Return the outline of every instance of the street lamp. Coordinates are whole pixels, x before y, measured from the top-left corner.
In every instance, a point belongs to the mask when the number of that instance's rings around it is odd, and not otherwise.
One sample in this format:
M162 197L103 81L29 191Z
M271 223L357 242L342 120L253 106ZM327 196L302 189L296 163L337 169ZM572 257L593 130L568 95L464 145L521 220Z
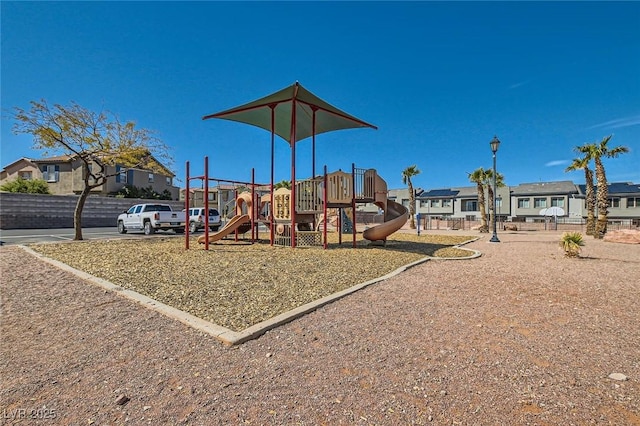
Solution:
M493 155L493 204L494 217L493 224L493 235L489 242L500 242L497 235L497 229L496 204L497 200L496 195L496 180L497 176L496 167L496 154L498 150L500 144L500 140L496 136L490 141L490 145Z

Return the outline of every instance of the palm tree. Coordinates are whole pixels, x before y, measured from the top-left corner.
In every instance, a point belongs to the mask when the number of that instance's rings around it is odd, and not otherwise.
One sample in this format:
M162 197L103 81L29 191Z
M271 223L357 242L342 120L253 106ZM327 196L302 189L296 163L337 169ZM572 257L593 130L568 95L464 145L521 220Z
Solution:
M415 212L415 194L412 183L411 178L421 173L421 172L416 165L412 165L403 170L402 174L402 178L403 184L408 184L409 198L410 229L416 229L415 218L414 220Z
M608 199L608 187L605 170L604 166L602 162L602 158L615 158L622 153L626 153L630 150L622 145L614 148L609 148L607 145L613 135L609 135L602 140L599 144L594 144L593 157L595 164L595 171L597 183L597 192L596 196L597 202L597 219L594 237L599 239L603 238L607 231Z
M493 184L493 170L486 170L485 175L486 179L484 184L487 186L487 192L489 200L489 223L490 229L493 229L494 222L496 221L495 206L495 196L492 184ZM500 188L505 186L504 181L504 177L501 173L496 173L496 188Z
M475 183L477 188L478 202L479 210L480 208L481 225L478 232L485 233L489 233L489 228L487 222L487 217L485 203L485 195L484 184L487 180L487 172L482 167L477 169L473 172L468 174L469 180L473 183Z
M587 214L586 231L586 235L595 235L595 209L596 203L593 176L593 172L589 167L589 163L591 159L591 155L590 150L587 145L575 147L574 150L577 154L582 152L583 156L574 159L570 165L564 170L567 172L583 169L585 173L586 201Z
M274 184L274 190L281 188L291 189L291 181L287 180L282 180L279 182Z

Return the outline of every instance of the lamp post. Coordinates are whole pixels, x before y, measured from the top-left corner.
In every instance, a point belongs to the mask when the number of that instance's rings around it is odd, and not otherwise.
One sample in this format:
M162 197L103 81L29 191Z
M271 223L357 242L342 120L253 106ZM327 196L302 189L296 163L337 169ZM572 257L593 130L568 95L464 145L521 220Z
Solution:
M490 145L493 155L493 205L494 218L493 223L493 235L489 242L499 243L500 241L497 235L497 227L496 204L497 200L496 185L497 176L496 167L496 154L498 150L500 144L500 140L496 136L490 141Z

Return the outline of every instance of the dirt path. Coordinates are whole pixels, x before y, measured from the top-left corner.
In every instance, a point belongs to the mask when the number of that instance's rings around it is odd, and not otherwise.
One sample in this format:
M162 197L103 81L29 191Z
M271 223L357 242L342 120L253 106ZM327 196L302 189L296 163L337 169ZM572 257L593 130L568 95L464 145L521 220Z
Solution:
M640 245L613 244L588 239L581 259L565 259L557 248L558 233L501 233L502 244L488 244L489 235L469 246L484 253L482 257L467 261L432 261L331 304L238 347L224 347L218 341L29 256L17 247L0 247L2 281L0 366L2 423L83 425L128 424L330 424L593 424L640 425ZM609 379L611 373L623 374L628 380Z

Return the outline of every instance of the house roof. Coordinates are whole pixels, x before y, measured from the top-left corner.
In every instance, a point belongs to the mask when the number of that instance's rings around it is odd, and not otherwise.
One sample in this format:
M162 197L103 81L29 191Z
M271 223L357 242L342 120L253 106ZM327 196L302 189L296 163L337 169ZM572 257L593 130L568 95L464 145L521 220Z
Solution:
M613 183L608 183L608 191L609 195L632 194L640 194L640 184L636 184L628 182L617 182ZM586 184L579 184L581 185L576 185L580 194L582 195L586 194ZM597 186L593 188L597 190Z
M433 190L425 191L421 193L421 195L417 198L445 198L450 197L452 198L457 196L460 191L451 189L435 189Z
M471 197L473 198L477 198L478 194L478 192L477 187L473 186L468 186L470 187L463 187L453 188L451 189L457 191L457 192L456 196L460 198L467 198Z
M526 183L513 187L511 192L512 196L527 195L562 194L577 194L578 190L575 184L571 181L557 181L553 182L548 182Z
M25 162L32 163L35 167L34 160L26 157L23 157L5 166L0 172L4 172L9 168L21 162Z
M27 161L33 163L34 165L41 164L47 164L64 163L73 161L77 156L77 154L70 155L68 154L56 156L47 157L36 159L23 157L11 163L1 170L4 171L8 168L16 164L21 161ZM162 174L171 177L175 177L175 174L159 161L152 155L150 155L150 161L155 161L159 165ZM150 171L150 169L141 167L131 167L127 169L132 169L146 171Z
M32 162L37 164L42 163L48 164L51 163L69 162L73 161L76 156L74 155L61 155L59 156L48 157L37 159L31 159Z
M164 174L168 176L175 177L175 174L150 153L149 153L148 157L150 162L154 160L164 173ZM148 169L143 169L146 170Z
M162 170L158 171L152 171L151 169L140 167L124 167L123 165L122 169L127 170L136 170L144 172L154 173L158 173L162 175L172 177L172 178L177 176L164 166L162 164L158 163Z

